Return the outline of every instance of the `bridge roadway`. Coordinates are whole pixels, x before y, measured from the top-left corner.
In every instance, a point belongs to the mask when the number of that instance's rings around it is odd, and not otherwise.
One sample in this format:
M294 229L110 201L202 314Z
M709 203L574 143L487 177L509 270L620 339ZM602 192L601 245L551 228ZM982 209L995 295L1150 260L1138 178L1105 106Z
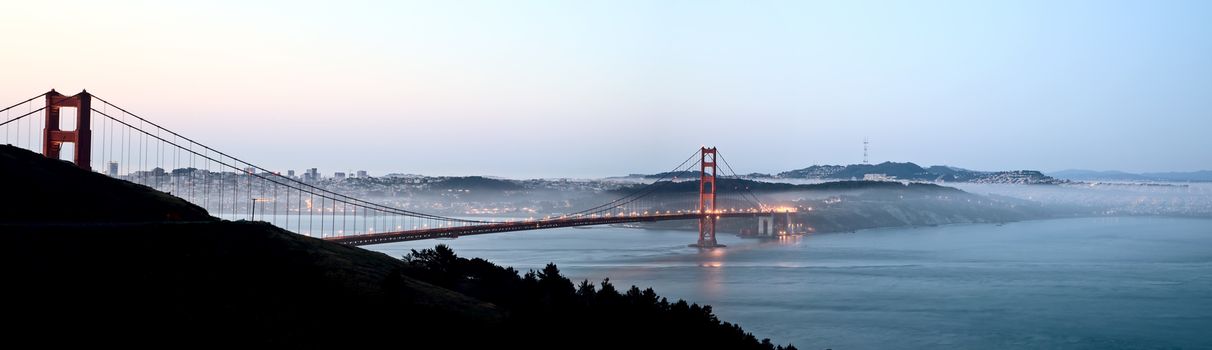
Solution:
M741 212L722 212L710 214L687 213L637 215L580 217L528 220L450 227L411 230L344 236L331 237L323 238L329 241L356 246L439 238L455 238L461 236L517 231L621 223L649 222L676 220L697 220L703 215L713 215L719 218L754 217L776 213L771 211L745 211Z

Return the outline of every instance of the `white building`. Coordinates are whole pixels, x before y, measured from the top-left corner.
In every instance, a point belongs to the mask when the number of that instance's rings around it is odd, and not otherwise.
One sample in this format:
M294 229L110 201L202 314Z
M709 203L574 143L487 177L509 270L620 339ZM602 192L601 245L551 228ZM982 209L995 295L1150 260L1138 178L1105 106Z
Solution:
M897 179L893 176L889 176L885 174L865 174L863 178L864 181L894 181Z

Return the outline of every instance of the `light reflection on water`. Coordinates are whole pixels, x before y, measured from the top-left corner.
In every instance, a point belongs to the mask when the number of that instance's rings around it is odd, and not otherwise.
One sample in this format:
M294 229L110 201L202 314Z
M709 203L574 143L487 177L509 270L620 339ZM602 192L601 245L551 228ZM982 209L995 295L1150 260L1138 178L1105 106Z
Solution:
M1212 220L1156 218L1098 218L1038 221L995 225L959 225L911 229L887 229L811 236L764 242L720 234L724 249L703 251L685 246L696 239L696 232L639 230L606 227L536 231L465 237L456 240L395 243L368 247L395 256L440 243L450 245L462 256L477 256L525 271L554 261L571 279L598 281L607 276L619 287L652 287L663 296L710 304L723 320L737 322L760 338L768 337L779 343L794 342L799 348L1154 348L1161 347L1208 348L1210 343L1203 331L1212 327L1212 233Z

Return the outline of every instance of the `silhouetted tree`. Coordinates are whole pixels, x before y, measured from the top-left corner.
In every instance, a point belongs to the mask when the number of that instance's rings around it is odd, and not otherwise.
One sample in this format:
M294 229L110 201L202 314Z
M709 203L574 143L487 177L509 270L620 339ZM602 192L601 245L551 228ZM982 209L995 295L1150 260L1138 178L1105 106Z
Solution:
M794 346L776 347L767 339L760 341L737 325L720 321L709 306L689 303L683 300L673 302L661 297L651 288L643 289L633 285L621 294L607 277L597 287L586 279L576 285L562 275L555 264L548 264L540 270L530 270L520 276L516 270L498 266L482 259L458 258L448 246L439 245L432 249L414 250L403 259L417 271L408 271L419 278L497 305L507 311L510 316L505 329L496 330L502 337L516 336L519 342L533 348L561 348L573 343L594 338L595 346L617 348L644 347L667 348L794 349ZM543 337L526 337L536 329L544 330ZM627 334L627 337L601 336L604 331L614 334Z
M577 295L586 301L591 302L594 298L596 294L595 286L586 279L581 282L577 288Z
M459 259L452 249L443 244L439 244L432 249L424 249L420 251L412 250L410 254L404 256L404 261L413 265L421 268L429 282L445 287L450 288L454 287L454 283L458 281L457 277L462 275L462 271L458 268L460 264Z

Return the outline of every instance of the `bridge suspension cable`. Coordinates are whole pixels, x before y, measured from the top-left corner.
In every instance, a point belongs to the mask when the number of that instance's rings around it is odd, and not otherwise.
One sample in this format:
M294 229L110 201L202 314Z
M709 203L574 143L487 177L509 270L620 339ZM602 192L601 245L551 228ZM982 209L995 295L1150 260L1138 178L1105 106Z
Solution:
M697 166L698 162L686 166L689 161L695 158L698 154L697 150L671 171L663 174L653 183L646 186L637 187L625 195L609 202L576 212L566 214L566 216L578 216L599 214L610 211L614 208L620 207L636 201L664 186L673 182L664 180L685 170L691 169Z
M342 182L326 182L317 177L294 177L271 171L182 135L87 92L71 96L64 96L52 90L0 110L7 120L2 122L4 142L36 151L42 149L48 157L59 158L59 150L70 151L78 145L75 161L78 166L169 193L201 207L219 218L266 221L293 232L342 241L343 237L370 237L347 240L353 244L428 238L529 229L646 221L691 219L702 213L692 210L678 210L674 213L659 192L677 183L678 175L699 167L698 151L648 185L620 187L618 198L577 211L538 219L506 220L487 220L431 214L409 209L413 202L394 200L395 190L380 203L339 192ZM762 206L760 201L746 186L744 199ZM75 118L60 118L60 109L76 109ZM374 179L359 179L361 184L382 185ZM733 177L739 177L721 157Z
M40 126L36 132L34 126L38 118L36 114L45 110L46 106L33 107L38 104L37 100L47 95L47 93L43 93L38 95L4 108L0 112L5 114L6 120L0 123L0 127L4 127L4 142L9 144L28 149L34 150L38 149L42 140L42 131ZM15 110L22 105L27 107L24 112ZM22 126L22 121L26 121L24 129ZM13 117L14 112L19 114L15 117Z
M20 106L29 104L31 102L46 95L46 93L43 93L23 101L2 109L0 109L0 113L9 113L13 109ZM5 121L0 124L0 126L5 126L12 122L17 121L35 113L39 112L47 108L44 106L37 109L32 109L23 114L16 117L11 117Z
M747 196L746 200L760 209L765 207L764 203L753 193L751 188L745 187L740 193ZM717 149L717 154L726 167L730 174L733 179L737 180L741 180L741 177L735 172L727 161L722 154Z
M192 145L196 145L205 150L226 158L266 174L271 174L280 181L279 184L293 183L309 190L330 195L332 200L344 200L370 208L387 211L396 214L414 216L431 219L445 220L470 223L488 223L492 221L473 220L441 216L405 210L363 200L305 183L301 181L279 175L268 170L222 152L186 137L147 120L107 101L94 95L97 100L139 120L140 121L188 142ZM118 120L94 108L96 112L138 131L180 148L182 146L153 135L142 129ZM228 164L216 159L208 157L203 154L199 154L191 149L186 150L206 159L237 170L244 171L249 169L241 169L236 165ZM254 173L253 175L263 178L267 177Z
M3 113L9 111L9 110L19 106L24 105L37 99L45 96L48 93L44 93L40 94L23 101L2 109L0 109L0 113Z

